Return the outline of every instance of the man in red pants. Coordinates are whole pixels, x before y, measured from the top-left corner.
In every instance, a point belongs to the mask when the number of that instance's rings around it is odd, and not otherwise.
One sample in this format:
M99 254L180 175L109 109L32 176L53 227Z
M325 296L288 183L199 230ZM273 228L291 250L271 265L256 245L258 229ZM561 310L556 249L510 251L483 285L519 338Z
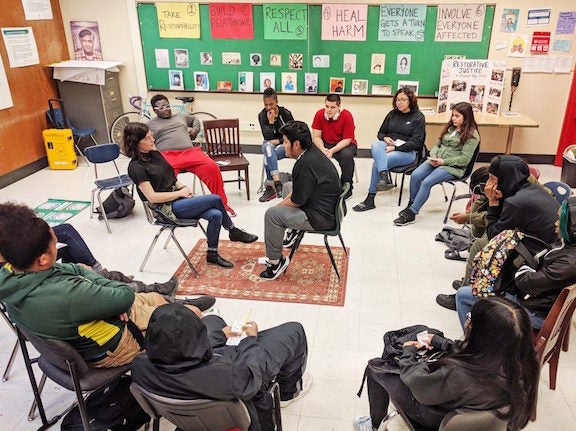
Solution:
M231 217L237 216L235 211L229 206L220 169L216 163L199 147L194 147L192 141L200 131L200 122L192 115L183 113L173 116L168 99L162 93L152 97L151 104L157 117L148 121L148 125L155 138L156 147L172 167L177 175L182 169L194 174L209 187L210 192L220 196L227 211ZM189 133L187 128L191 128Z

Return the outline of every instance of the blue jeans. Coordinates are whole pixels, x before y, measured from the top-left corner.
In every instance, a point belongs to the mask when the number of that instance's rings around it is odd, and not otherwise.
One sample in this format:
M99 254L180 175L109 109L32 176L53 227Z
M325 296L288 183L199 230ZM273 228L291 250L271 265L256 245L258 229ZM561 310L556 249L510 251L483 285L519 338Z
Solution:
M285 149L282 143L276 146L268 141L264 141L262 145L262 152L264 156L264 164L268 183L272 183L272 176L279 174L278 165L278 161L286 157Z
M414 151L409 152L395 151L388 153L386 151L386 144L382 141L375 141L371 146L372 157L374 161L372 167L371 180L368 192L375 194L377 191L376 186L380 179L379 173L383 171L387 171L395 167L409 165L416 159L416 152Z
M62 260L63 263L81 263L91 267L95 265L97 261L80 235L72 225L66 223L52 227L57 238L58 242L66 244L68 246L58 250L57 258Z
M435 168L425 161L411 174L410 185L410 196L409 198L412 203L410 209L416 214L418 214L421 208L427 200L430 194L431 189L434 185L457 178L441 167Z
M220 230L222 226L228 230L234 226L230 218L225 209L220 196L213 194L208 195L196 196L189 198L185 198L177 200L172 203L172 209L175 215L181 219L204 219L208 221L208 225L206 230L208 250L213 251L217 251Z
M471 311L471 309L478 297L473 296L471 286L463 286L457 290L456 297L456 306L458 315L463 331L465 327L466 317L467 313ZM540 329L544 322L546 316L541 315L522 307L527 313L529 317L531 325L534 329ZM518 299L516 295L508 293L506 293L504 297L518 304Z

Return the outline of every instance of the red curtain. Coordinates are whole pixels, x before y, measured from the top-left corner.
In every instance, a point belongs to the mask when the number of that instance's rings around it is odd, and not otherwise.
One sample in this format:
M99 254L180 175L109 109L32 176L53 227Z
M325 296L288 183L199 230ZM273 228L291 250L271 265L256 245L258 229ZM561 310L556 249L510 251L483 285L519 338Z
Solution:
M562 158L563 152L568 145L576 144L576 72L574 74L566 109L561 133L554 164L557 166L562 166Z

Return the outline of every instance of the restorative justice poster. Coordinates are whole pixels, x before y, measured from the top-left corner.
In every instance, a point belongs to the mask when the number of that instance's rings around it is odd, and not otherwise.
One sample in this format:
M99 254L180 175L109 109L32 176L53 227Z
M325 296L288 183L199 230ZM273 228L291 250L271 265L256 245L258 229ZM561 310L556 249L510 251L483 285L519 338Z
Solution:
M506 63L501 61L493 61L482 59L474 60L450 59L443 61L442 65L438 95L437 112L442 113L448 111L455 104L459 102L469 102L472 106L474 111L498 116L501 109Z

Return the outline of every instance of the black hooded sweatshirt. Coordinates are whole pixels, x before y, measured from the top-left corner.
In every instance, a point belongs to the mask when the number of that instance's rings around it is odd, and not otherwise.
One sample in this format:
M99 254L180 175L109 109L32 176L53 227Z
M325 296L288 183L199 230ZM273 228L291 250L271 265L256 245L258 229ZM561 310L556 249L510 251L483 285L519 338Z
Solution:
M218 349L219 353L212 353L212 347L223 346L227 340L221 329L208 335L206 327L194 313L182 305L177 303L161 306L155 310L150 320L145 339L146 353L135 358L132 365L132 379L143 387L156 394L178 399L191 399L208 398L222 400L240 399L246 402L252 421L251 430L259 428L256 412L251 400L262 390L265 361L262 355L262 348L254 337L247 337L234 348Z
M489 206L487 212L487 232L488 238L492 238L502 231L509 229L518 229L525 234L539 238L541 241L526 238L523 243L534 254L543 249L547 244L551 244L556 240L555 223L558 217L557 213L559 205L554 198L538 185L532 184L527 180L530 174L528 166L523 160L516 156L510 155L502 155L495 158L490 165L489 172L498 177L498 188L503 194L499 206Z

